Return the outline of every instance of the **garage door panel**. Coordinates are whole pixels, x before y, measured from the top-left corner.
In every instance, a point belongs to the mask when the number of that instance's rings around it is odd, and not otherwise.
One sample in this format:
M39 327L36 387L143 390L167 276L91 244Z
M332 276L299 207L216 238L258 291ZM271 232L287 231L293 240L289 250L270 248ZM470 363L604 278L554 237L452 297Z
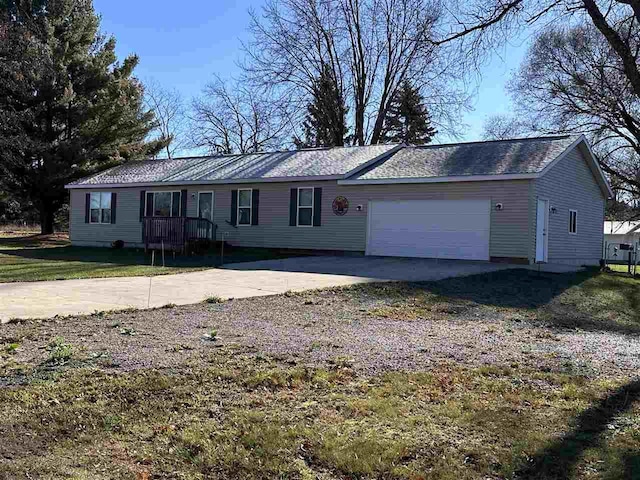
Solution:
M413 201L375 201L370 203L369 236L367 252L370 255L458 259L489 260L489 244L490 200L415 200Z

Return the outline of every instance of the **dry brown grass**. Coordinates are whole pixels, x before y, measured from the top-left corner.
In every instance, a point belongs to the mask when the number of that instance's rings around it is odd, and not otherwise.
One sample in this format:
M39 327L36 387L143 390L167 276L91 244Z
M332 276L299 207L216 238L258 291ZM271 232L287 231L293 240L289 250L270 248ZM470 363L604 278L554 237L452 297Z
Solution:
M267 359L238 356L233 350L222 350L212 355L208 365L174 371L140 370L123 375L90 368L55 370L36 368L15 387L0 389L0 477L23 478L28 474L44 478L133 478L146 472L151 478L236 478L240 479L295 478L477 479L492 478L625 478L638 464L640 440L638 385L625 378L601 380L509 368L464 368L444 364L428 372L406 373L398 372L372 377L360 376L344 365L327 370L283 365Z

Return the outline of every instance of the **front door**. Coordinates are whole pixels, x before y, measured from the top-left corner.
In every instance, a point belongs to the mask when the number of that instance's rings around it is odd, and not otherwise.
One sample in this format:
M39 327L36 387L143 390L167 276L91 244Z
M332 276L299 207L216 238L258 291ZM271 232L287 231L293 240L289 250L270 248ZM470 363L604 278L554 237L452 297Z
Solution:
M548 252L548 225L549 201L547 200L538 199L537 206L536 240L536 262L547 262Z
M210 192L198 192L198 217L213 221L214 209L214 201L213 192L209 191Z

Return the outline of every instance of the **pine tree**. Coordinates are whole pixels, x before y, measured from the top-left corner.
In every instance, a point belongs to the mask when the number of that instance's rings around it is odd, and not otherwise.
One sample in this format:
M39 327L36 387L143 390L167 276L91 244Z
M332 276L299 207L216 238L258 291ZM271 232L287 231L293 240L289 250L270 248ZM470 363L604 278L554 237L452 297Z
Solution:
M55 214L68 199L64 184L110 165L156 153L164 146L164 140L146 143L145 138L155 124L153 113L143 108L143 86L131 75L139 60L136 56L127 57L121 64L115 56L115 40L99 34L99 18L94 11L91 0L0 0L0 141L0 187L18 200L31 202L39 212L42 233L52 233Z
M390 103L390 106L385 119L385 125L383 138L385 142L403 143L416 145L429 144L437 131L432 125L430 116L424 102L424 100L418 89L413 87L409 81L405 80L401 84Z
M304 141L294 140L298 148L309 147L320 147L345 146L345 137L348 131L345 118L348 110L345 104L344 99L329 65L325 64L313 87L313 98L307 109L307 114L303 125L304 131Z

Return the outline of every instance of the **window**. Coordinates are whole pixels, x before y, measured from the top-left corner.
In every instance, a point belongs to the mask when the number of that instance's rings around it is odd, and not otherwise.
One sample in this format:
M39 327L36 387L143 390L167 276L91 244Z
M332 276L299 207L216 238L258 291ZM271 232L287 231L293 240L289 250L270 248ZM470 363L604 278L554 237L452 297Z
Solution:
M569 210L569 233L572 234L577 234L577 210Z
M89 219L90 223L101 224L111 224L111 200L112 194L109 192L95 192L90 194L90 210Z
M314 193L314 188L298 188L298 200L297 223L298 226L313 226Z
M162 217L179 217L181 214L181 191L169 192L147 192L146 197L146 206L145 211L147 216Z
M237 225L251 225L252 211L252 189L238 189L238 206Z

